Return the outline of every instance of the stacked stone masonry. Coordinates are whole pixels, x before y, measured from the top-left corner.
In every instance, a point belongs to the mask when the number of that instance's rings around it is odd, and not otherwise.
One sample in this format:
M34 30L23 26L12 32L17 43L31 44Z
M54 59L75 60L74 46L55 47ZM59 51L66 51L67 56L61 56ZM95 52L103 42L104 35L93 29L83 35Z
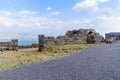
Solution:
M41 45L41 44L45 46L58 45L74 44L91 43L101 43L101 42L103 39L103 37L93 29L81 29L77 30L67 31L65 35L61 36L57 36L56 38L52 36L47 37L43 35L39 35L39 45Z
M0 51L11 50L19 51L18 50L18 40L16 39L12 39L11 41L7 42L0 42Z

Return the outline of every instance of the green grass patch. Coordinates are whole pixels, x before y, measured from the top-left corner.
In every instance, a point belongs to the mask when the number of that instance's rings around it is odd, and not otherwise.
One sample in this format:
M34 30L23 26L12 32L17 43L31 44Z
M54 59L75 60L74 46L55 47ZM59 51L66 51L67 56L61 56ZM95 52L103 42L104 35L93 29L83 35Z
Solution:
M25 65L25 63L23 62L21 62L15 65L11 66L11 68L15 68L20 67Z

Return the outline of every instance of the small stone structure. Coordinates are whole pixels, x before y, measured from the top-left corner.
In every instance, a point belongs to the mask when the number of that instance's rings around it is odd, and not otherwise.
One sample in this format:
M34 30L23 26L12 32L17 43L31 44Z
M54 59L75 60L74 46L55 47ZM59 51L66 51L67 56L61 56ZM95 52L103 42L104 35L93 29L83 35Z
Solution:
M90 43L101 43L101 42L103 39L103 37L93 29L81 29L77 30L67 31L65 35L61 36L57 36L56 38L52 36L50 37L51 36L47 37L43 35L40 35L38 36L39 40L39 51L43 51L41 50L45 47L43 46L59 45L74 44Z
M39 45L39 49L37 50L42 51L44 47L44 39L45 39L44 35L39 35L39 41L38 39L39 42L38 47Z
M17 39L13 39L9 42L0 42L0 51L11 50L18 51L18 40Z
M120 40L120 32L109 32L111 33L106 33L105 35L105 39L114 38L116 40Z

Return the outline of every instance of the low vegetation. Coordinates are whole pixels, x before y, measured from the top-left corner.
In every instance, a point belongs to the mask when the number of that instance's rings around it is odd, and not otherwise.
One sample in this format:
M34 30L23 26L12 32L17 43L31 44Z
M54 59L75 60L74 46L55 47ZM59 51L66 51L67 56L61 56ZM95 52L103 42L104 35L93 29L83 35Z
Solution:
M0 52L0 70L4 70L8 69L15 68L22 66L27 65L38 62L43 62L59 58L66 56L70 56L71 55L79 52L91 46L96 46L93 44L74 44L70 45L66 45L56 46L51 46L47 47L42 51L44 52L40 52L36 51L38 50L37 48L25 49L21 49L17 52L13 51Z

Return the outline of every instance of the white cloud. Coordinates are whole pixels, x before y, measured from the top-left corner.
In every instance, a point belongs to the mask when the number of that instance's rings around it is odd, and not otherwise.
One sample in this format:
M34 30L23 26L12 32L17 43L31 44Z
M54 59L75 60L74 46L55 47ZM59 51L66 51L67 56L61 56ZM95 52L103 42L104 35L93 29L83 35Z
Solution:
M92 19L90 23L94 25L94 27L92 28L94 28L99 31L99 32L103 34L107 32L116 32L120 31L120 17L116 16L110 16L102 15L104 16L99 16L93 19L93 21Z
M51 10L53 8L51 7L47 7L47 10Z
M55 12L49 13L52 15L59 15L61 13L57 11Z
M97 0L100 2L108 2L110 0Z
M113 10L109 7L105 7L101 8L101 11L100 11L102 15L106 15L109 16L113 15Z
M53 35L58 36L56 35L64 34L68 30L84 28L93 28L99 32L102 33L114 31L120 31L120 18L119 16L115 16L111 15L109 16L103 15L111 12L111 8L107 7L102 9L103 13L102 16L99 16L91 19L87 19L75 20L69 21L67 22L59 19L53 18L55 17L36 16L34 15L34 11L27 11L27 10L22 12L21 10L16 12L2 11L4 12L0 11L0 13L3 15L0 15L0 37L4 38L6 39L7 38L28 38L28 36L33 34L37 37L38 34ZM58 15L61 13L59 12L52 12L51 15ZM29 16L23 17L19 14L26 15L26 14ZM6 38L3 37L7 35L9 35ZM7 15L11 15L12 13L12 16L4 16ZM27 36L24 34L28 34ZM35 13L37 13L36 11ZM2 35L3 33L4 35ZM18 13L19 12L21 13Z
M19 13L17 14L24 15L32 15L38 13L35 11L31 11L25 10L21 10L17 12Z
M11 12L4 10L2 11L0 11L0 15L3 16L11 16L13 14Z
M15 25L15 21L12 19L8 17L2 16L0 16L0 26L5 26L6 27L13 26L14 23Z
M56 12L52 12L47 15L49 17L51 17L61 14L59 11L54 11Z
M85 0L83 1L78 3L77 2L73 8L73 10L77 11L83 14L97 13L97 12L101 10L100 6L98 5L101 3L109 2L109 0Z
M6 33L4 34L0 34L0 41L4 40L2 41L8 41L9 40L10 41L12 39L17 39L23 37L21 35L15 34L10 34Z
M99 11L98 3L94 0L86 0L84 1L79 3L75 3L77 4L73 7L73 10L81 12L83 14L95 13Z
M57 26L57 24L63 23L62 22L62 21L58 19L56 19L52 17L49 17L45 16L47 17L43 16L45 17L40 16L36 16L32 13L30 13L35 11L30 11L32 12L25 10L27 11L21 11L13 12L9 12L13 15L11 16L4 16L0 15L0 29L1 27L0 32L0 34L5 34L9 33L14 34L26 34L26 33L30 35L32 34L36 34L36 37L39 33L43 34L43 33L47 34L45 33L50 34L48 33L53 31L49 31L51 28L52 26L53 28ZM60 12L54 12L50 15L56 15L60 14ZM3 15L7 15L9 14L3 13ZM25 15L27 14L27 16L26 17L22 17ZM26 35L21 35L24 36Z

